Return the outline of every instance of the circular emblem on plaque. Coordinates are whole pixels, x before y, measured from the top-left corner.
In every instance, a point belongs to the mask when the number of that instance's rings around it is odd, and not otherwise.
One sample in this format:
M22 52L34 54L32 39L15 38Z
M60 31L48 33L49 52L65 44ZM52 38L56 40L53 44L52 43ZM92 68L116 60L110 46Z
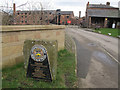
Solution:
M31 50L31 58L35 61L41 62L45 60L47 56L46 57L47 53L47 52L45 48L43 47L45 46L39 45L34 45Z

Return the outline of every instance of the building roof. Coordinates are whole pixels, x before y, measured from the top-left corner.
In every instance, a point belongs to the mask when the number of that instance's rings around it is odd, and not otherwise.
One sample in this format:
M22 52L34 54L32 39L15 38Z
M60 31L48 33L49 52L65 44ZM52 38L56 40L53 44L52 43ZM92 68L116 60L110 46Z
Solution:
M43 10L43 12L48 12L52 14L53 14L57 11L55 10Z
M25 10L27 11L18 11L16 12L23 13L34 12L38 13L36 12L41 12L41 10L29 10L31 11ZM48 12L53 14L53 12L54 14L56 10L43 10L43 12Z
M115 17L113 18L117 17L115 18L120 17L118 16L119 10L115 10L105 9L101 9L97 10L99 9L95 9L91 10L93 9L88 9L88 16L92 16L101 17L112 17L110 18Z
M67 15L73 14L73 11L61 11L61 14L69 14Z
M113 7L109 5L101 4L89 4L89 6L87 7L92 8L115 8L117 7Z
M73 14L73 11L58 11L57 14L64 15L68 15Z
M50 10L43 10L43 12L51 13L52 14L56 14L65 15L69 15L73 14L73 11L62 11ZM18 11L16 12L22 13L26 13L33 12L38 13L36 12L41 12L41 10L37 10L33 11Z
M95 17L105 17L114 18L112 17L117 18L119 17L119 8L113 7L108 5L100 4L89 4L87 11L88 15L88 16ZM95 8L96 9L91 9L91 8ZM103 8L104 9L99 9L99 8ZM97 10L97 8L98 8L98 9Z

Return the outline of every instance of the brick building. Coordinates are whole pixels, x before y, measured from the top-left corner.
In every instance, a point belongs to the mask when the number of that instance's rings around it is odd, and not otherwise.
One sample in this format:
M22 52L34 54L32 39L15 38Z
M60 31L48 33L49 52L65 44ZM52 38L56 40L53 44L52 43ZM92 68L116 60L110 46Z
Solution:
M54 24L66 25L68 24L67 21L72 21L72 19L74 16L73 11L62 11L58 12L57 10L45 10L43 11L16 11L15 15L14 16L14 24L19 25L47 25L51 23Z
M13 12L14 18L13 22L14 20L13 24L20 25L47 25L51 23L52 24L66 25L68 24L67 21L71 21L71 24L75 24L76 22L73 20L75 19L73 11L61 11L60 9L54 10L42 10L26 11L19 11L21 10L16 11L15 4L13 4Z
M74 18L74 14L73 11L62 11L59 9L57 9L55 15L56 13L57 18L56 16L57 21L56 19L57 23L57 24L62 25L67 25L68 24L67 21L72 21L72 18ZM72 22L71 23L72 25Z
M37 10L23 11L19 11L21 10L16 11L16 7L14 2L13 7L13 15L14 17L13 24L20 25L47 25L52 21L54 17L54 12L55 14L56 10Z
M111 28L113 23L115 23L116 28L117 28L120 21L119 10L119 8L114 7L110 6L110 2L107 2L105 6L105 4L89 4L89 3L88 1L86 8L86 17L87 27L96 27L96 26L100 27Z
M14 24L25 25L32 25L30 24L35 25L33 24L38 25L45 25L49 24L52 19L53 21L54 15L53 13L55 13L55 10L45 10L43 11L16 11L15 15L14 16Z

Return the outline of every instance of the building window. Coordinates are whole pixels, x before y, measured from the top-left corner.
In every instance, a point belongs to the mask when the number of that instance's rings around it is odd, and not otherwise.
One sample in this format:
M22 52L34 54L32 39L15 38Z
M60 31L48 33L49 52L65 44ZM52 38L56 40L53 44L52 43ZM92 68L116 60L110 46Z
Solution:
M32 22L35 23L35 21Z
M21 21L22 23L24 22L22 21Z
M22 18L24 17L22 16L21 16Z
M42 17L39 19L42 20Z
M27 23L27 21L24 22Z
M69 16L66 17L69 18Z
M24 14L27 15L27 13Z
M36 22L39 23L39 21Z
M48 13L51 14L51 13L52 12Z
M18 13L17 13L18 15L20 14Z
M24 17L27 18L27 16Z

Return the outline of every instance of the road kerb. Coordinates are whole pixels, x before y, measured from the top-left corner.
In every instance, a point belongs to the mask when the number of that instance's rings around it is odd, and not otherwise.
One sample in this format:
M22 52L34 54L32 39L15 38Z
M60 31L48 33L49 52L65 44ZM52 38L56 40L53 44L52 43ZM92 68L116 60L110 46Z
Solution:
M102 47L105 52L115 61L119 64L120 64L120 62L112 55L103 47Z
M77 52L76 45L72 37L71 38L74 44L75 48L75 57L76 67L75 72L77 77Z

